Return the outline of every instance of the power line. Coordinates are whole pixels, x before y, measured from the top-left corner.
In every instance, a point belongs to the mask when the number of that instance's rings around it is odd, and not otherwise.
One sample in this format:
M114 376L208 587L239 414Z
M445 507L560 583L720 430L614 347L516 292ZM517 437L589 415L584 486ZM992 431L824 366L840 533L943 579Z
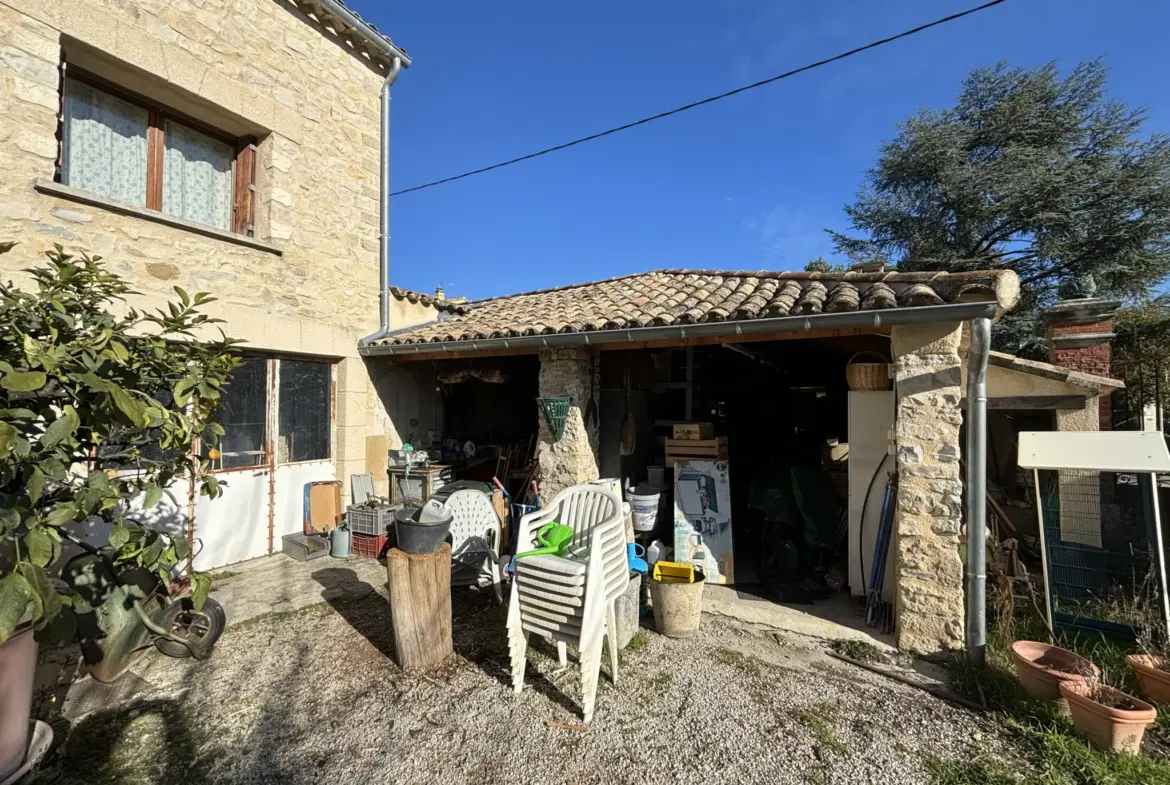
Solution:
M815 69L820 67L951 22L1001 4L1007 0L991 0L978 6L970 8L896 34L763 80L622 125L522 156L446 178L394 192L390 195L396 196L426 189L529 160L623 131L702 106Z

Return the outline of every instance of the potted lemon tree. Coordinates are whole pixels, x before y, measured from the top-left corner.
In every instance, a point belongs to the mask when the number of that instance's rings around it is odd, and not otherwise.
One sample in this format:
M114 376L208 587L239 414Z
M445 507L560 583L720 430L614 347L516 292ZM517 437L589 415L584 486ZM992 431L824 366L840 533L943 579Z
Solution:
M33 284L26 289L0 282L0 782L21 768L28 742L30 706L38 640L73 641L96 609L57 580L70 533L86 521L103 520L113 528L103 552L113 564L151 572L165 583L192 555L186 531L165 533L129 520L130 507L148 510L160 502L170 485L182 478L214 497L221 490L209 466L191 447L200 438L214 443L223 432L215 422L222 387L239 361L229 340L199 308L214 299L202 292L192 296L176 286L176 299L154 312L118 307L132 293L125 281L104 267L99 257L70 256L58 245L43 265L27 271ZM211 583L205 573L190 573L191 605L202 606ZM10 252L14 243L0 243L0 253Z

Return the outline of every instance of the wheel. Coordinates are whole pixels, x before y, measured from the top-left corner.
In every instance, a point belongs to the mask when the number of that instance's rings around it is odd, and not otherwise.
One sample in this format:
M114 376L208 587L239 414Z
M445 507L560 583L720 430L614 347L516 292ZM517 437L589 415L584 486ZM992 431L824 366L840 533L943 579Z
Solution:
M159 637L154 640L155 647L162 653L175 658L191 658L193 649L196 659L207 659L226 626L226 615L222 605L212 598L207 598L201 612L195 611L190 597L184 597L170 604L155 617L155 622L177 636L187 636L191 641L191 648L179 643Z

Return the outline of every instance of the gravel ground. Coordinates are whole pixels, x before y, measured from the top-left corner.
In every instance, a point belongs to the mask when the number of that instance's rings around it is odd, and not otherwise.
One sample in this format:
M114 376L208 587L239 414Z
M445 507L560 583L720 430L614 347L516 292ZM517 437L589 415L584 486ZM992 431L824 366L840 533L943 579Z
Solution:
M74 720L65 743L42 769L36 783L110 785L283 783L473 783L481 785L524 783L863 783L927 784L926 758L956 759L977 753L1010 757L1010 745L978 716L920 692L827 658L817 643L706 614L700 635L690 640L670 640L644 629L622 656L619 685L610 685L605 664L593 723L579 730L580 679L575 664L559 672L551 644L534 643L523 694L511 693L502 612L490 596L463 589L455 591L455 656L445 668L426 677L404 675L389 657L393 647L385 595L363 583L358 593L292 612L264 616L229 628L211 660L199 663L151 655L135 669L138 692L129 700L96 697L96 709ZM549 727L550 721L578 727Z

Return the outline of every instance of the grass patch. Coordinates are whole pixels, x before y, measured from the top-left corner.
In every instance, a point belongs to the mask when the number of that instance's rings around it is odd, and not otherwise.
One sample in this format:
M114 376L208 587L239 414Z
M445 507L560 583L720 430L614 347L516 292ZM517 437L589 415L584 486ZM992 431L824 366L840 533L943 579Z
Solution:
M854 639L840 639L832 642L831 649L838 654L860 662L887 664L889 661L888 655L871 642Z
M673 682L673 674L668 671L661 671L649 680L649 685L657 690L665 689Z
M334 609L328 601L322 601L302 608L285 611L275 611L262 614L233 624L229 619L229 623L225 631L225 635L243 631L275 621L287 621L299 618L319 615L323 616Z
M641 629L634 634L625 648L625 651L632 653L639 651L647 646L649 642L648 636Z
M927 759L927 766L938 785L1026 783L1030 785L1170 785L1170 760L1145 756L1126 756L1098 751L1077 736L1071 720L1051 704L1030 698L1016 679L1010 656L1011 639L999 630L989 630L986 669L975 668L960 656L949 663L951 686L962 695L995 711L1000 725L1011 735L1032 771L1025 779L999 761L984 759L958 762ZM1099 636L1080 636L1062 638L1060 645L1092 660L1103 669L1102 681L1132 694L1137 694L1136 678L1124 659L1135 647ZM1043 623L1035 613L1015 620L1014 639L1048 640ZM1147 729L1146 737L1158 743L1170 729L1170 706L1159 714L1158 724Z
M820 749L830 752L840 757L849 757L849 748L838 736L831 720L836 710L835 704L825 703L808 709L792 711L791 716L810 731Z
M759 660L734 650L720 647L713 650L712 656L717 662L734 667L749 675L758 675L761 671L761 664Z

